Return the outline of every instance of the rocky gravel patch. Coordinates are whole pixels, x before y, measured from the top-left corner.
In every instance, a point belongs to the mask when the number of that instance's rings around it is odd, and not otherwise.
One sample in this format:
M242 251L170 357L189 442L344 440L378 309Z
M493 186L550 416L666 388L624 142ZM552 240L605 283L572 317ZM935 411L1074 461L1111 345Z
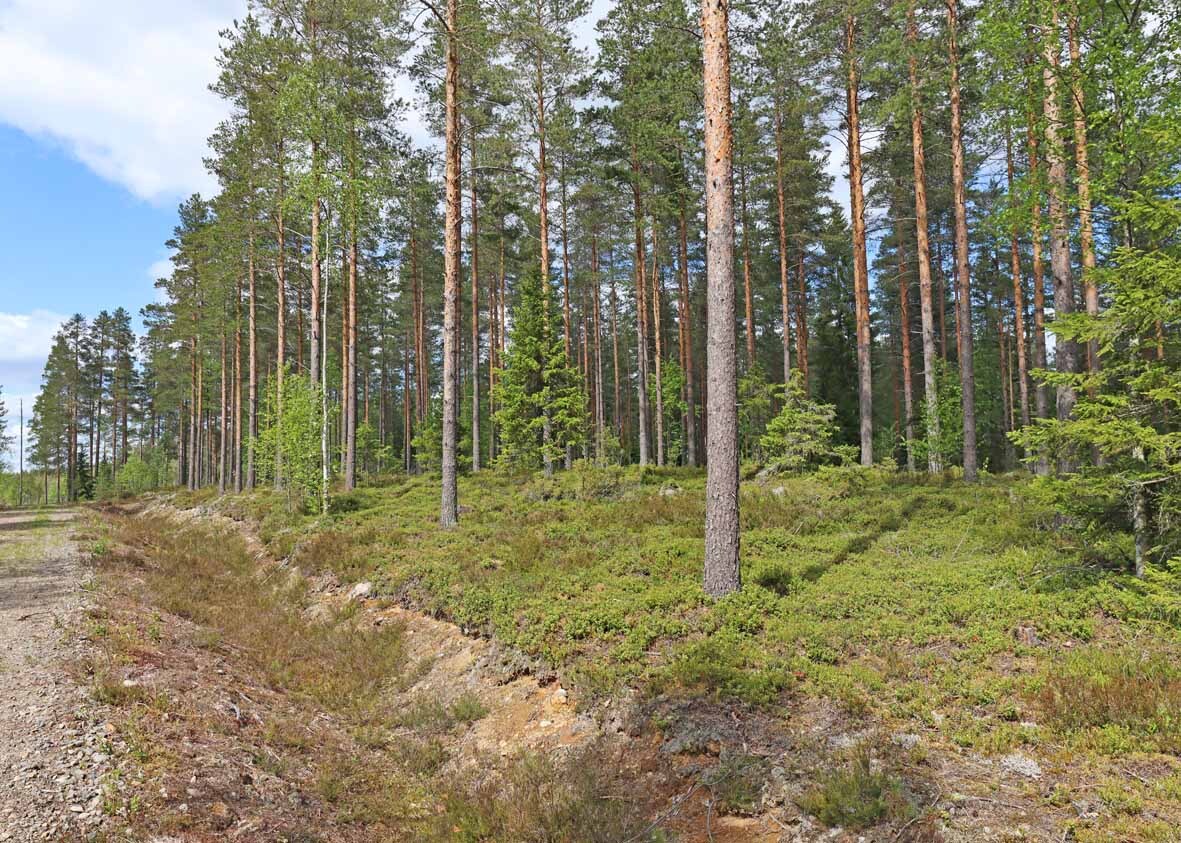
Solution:
M69 537L76 512L58 510L51 513L0 513L0 783L0 842L84 840L96 837L104 824L104 782L112 767L113 728L104 721L100 707L91 702L89 691L72 677L67 667L82 656L87 643L72 633L80 624L86 603L81 555Z

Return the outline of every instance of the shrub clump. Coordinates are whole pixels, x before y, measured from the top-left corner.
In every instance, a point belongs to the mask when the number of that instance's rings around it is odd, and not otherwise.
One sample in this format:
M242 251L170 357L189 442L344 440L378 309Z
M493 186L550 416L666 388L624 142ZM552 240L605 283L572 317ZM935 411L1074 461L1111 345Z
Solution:
M855 830L867 828L885 820L909 820L914 814L914 806L907 797L902 779L884 767L875 764L869 749L859 748L848 763L824 775L812 789L804 793L797 801L799 807L829 827L838 826Z

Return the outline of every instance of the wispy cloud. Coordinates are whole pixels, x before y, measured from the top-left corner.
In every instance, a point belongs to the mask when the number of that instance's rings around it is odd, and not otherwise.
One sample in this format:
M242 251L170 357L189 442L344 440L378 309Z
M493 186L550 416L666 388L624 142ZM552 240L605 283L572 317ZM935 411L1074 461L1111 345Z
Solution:
M202 165L207 137L225 113L225 106L207 88L217 74L216 60L219 31L245 12L245 0L203 0L199 3L170 0L0 0L0 120L36 136L52 139L101 176L150 201L169 201L197 190L210 193L215 184Z
M40 382L41 374L55 334L65 317L59 314L44 310L35 310L28 313L14 313L0 312L0 395L8 410L9 434L20 440L19 409L23 400L25 422L27 426ZM12 463L16 461L18 444L14 441L10 454Z

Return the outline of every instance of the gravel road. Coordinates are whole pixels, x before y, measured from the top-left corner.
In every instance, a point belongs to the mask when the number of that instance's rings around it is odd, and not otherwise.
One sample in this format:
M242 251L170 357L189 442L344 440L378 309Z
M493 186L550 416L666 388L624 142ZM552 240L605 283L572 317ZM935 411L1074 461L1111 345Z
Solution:
M81 555L69 536L78 513L67 509L47 512L0 512L0 842L87 840L96 834L102 824L102 781L110 766L104 724L85 687L79 687L67 667L85 645L76 634L85 604Z

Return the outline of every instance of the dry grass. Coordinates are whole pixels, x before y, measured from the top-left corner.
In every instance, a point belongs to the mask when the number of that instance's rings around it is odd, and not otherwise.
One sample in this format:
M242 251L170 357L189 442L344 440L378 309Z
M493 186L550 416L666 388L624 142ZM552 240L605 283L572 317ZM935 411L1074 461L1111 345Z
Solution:
M550 843L621 843L625 841L650 841L658 839L633 794L629 795L624 780L603 774L619 767L619 760L601 746L593 746L562 760L531 754L520 756L502 778L454 787L444 802L446 810L430 823L421 840L458 843L535 840Z
M352 623L344 613L322 620L309 618L306 580L279 566L260 567L238 535L225 532L211 536L207 529L182 527L161 518L137 518L118 521L117 541L140 559L144 580L157 605L172 614L201 626L201 647L238 647L262 669L273 686L305 695L326 708L362 710L375 703L384 684L396 678L405 662L400 628L394 624L370 629Z
M583 754L564 760L529 756L510 763L503 777L491 771L504 765L501 759L473 765L480 778L456 778L451 763L455 733L485 716L485 707L473 693L462 693L446 706L429 701L398 711L392 705L414 674L405 657L402 630L396 625L369 626L355 609L313 617L306 579L291 569L254 560L241 536L199 524L184 526L167 519L107 513L109 533L98 568L104 607L90 617L91 630L105 645L105 660L91 669L95 697L111 706L111 717L127 747L128 777L143 781L144 802L132 810L129 791L112 801L112 810L138 831L214 841L243 822L261 839L375 843L390 840L522 840L540 828L551 841L620 841L642 830L650 804L624 785L616 762ZM147 676L143 684L123 685L127 675Z
M1037 700L1049 720L1062 729L1075 731L1113 726L1125 729L1132 735L1141 737L1161 751L1174 752L1181 748L1181 666L1166 654L1087 649L1072 656L1048 676Z

